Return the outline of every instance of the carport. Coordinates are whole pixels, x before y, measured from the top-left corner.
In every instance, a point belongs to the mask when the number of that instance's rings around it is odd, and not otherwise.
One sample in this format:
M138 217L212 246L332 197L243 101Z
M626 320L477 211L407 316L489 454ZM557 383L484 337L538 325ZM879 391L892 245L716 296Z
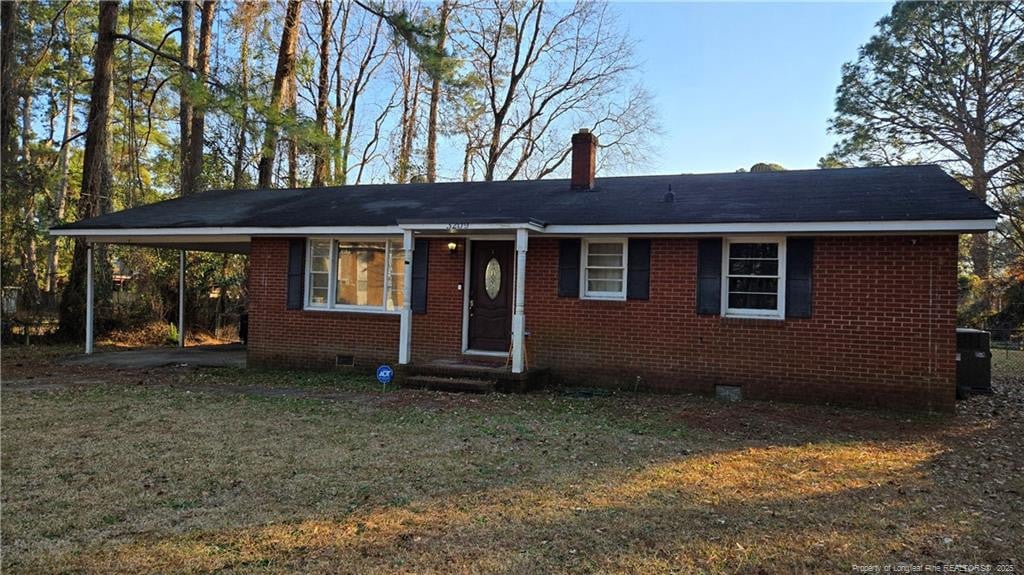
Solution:
M55 228L50 230L51 236L70 237L86 243L87 262L85 354L92 354L94 350L94 311L95 305L94 246L98 244L119 245L179 250L178 289L178 347L184 348L186 339L185 316L185 272L187 251L239 254L249 254L250 236L230 233L220 228L186 229L155 229L139 228L122 230L114 229L93 229Z

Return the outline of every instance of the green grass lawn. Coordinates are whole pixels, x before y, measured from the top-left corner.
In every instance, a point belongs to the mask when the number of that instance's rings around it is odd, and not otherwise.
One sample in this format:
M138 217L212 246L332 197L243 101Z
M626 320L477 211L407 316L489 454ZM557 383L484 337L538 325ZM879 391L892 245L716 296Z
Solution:
M2 436L2 565L4 572L283 572L422 573L850 572L852 565L944 562L995 564L1018 560L1024 514L1022 382L998 386L996 396L971 399L955 419L754 402L729 405L698 397L626 394L586 399L551 394L470 396L406 390L385 392L366 378L286 371L176 369L67 372L46 363L32 372L32 359L13 359L5 352Z

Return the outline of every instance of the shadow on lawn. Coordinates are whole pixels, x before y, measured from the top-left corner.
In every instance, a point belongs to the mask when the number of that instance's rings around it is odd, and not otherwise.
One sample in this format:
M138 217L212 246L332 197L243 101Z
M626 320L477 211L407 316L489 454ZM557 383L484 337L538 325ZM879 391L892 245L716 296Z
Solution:
M92 571L239 571L423 572L654 571L764 572L849 569L852 564L961 562L976 563L1008 562L1016 551L1007 544L992 544L992 525L984 510L957 499L956 487L935 473L936 466L956 465L956 454L940 441L921 444L825 441L797 446L750 447L703 453L650 463L633 472L627 466L602 468L588 474L579 469L540 484L445 493L403 505L377 507L334 518L308 517L290 522L151 539L106 547L76 558L71 564ZM999 426L969 432L969 441L982 441Z
M1008 397L973 400L956 419L765 403L722 404L703 398L642 395L576 400L544 395L482 398L410 391L386 394L357 389L344 391L358 412L381 416L381 436L418 430L438 433L429 421L412 428L391 423L397 418L435 417L476 444L474 455L458 450L415 458L392 478L361 478L369 492L361 498L316 493L277 508L269 521L229 515L226 527L175 534L166 528L140 533L128 527L83 547L65 539L50 555L25 558L11 569L106 572L254 571L393 572L581 572L706 571L710 572L849 571L852 564L950 562L997 564L1013 558L1024 514L1021 493L1021 417L1009 409L1024 397L1017 386ZM646 452L624 449L602 453L591 445L594 461L575 459L566 451L606 429L618 439L647 434ZM481 479L477 467L531 431L530 424L545 425L541 440L518 449L505 461L526 466L522 475L499 470ZM315 427L263 427L258 423L245 434L298 429L308 436L270 438L252 447L275 457L306 440ZM359 428L346 437L378 457L394 454L394 445L385 450L376 431ZM440 487L425 478L445 463L454 482ZM190 420L180 417L164 424L168 435L186 430ZM580 437L568 435L582 416L592 424ZM314 404L324 399L314 394L285 397ZM321 416L346 424L344 409ZM532 460L557 466L556 473L530 466ZM186 413L170 403L159 417ZM409 497L391 497L387 490L404 488ZM264 488L251 495L286 498ZM248 470L247 483L267 476ZM510 413L499 426L487 418ZM352 474L337 473L335 481L351 481ZM146 513L166 513L147 502ZM219 428L209 426L203 433L215 436Z

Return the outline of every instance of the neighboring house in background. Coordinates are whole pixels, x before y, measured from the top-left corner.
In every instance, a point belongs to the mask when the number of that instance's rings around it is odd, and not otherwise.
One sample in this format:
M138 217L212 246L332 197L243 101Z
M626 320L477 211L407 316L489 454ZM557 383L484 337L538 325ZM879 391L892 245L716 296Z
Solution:
M738 386L746 398L877 405L915 409L951 410L954 404L958 234L993 230L997 214L936 166L594 178L597 138L583 131L573 136L571 180L386 185L294 190L216 191L114 213L56 228L53 233L92 241L249 254L249 364L330 367L340 362L371 368L384 361L417 367L441 360L507 363L512 374L542 368L567 381L710 393L718 386Z

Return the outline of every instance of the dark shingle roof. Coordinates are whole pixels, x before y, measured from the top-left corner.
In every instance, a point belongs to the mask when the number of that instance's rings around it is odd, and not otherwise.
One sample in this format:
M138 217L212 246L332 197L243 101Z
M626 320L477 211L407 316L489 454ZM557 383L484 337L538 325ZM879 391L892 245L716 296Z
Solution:
M362 226L394 225L400 221L535 221L545 224L668 224L941 220L992 220L997 214L936 165L921 166L804 170L778 172L640 176L598 178L594 191L571 191L568 180L346 186L316 189L212 191L184 198L169 200L65 225L62 229L96 229L237 227ZM673 203L664 201L669 189L674 195Z

